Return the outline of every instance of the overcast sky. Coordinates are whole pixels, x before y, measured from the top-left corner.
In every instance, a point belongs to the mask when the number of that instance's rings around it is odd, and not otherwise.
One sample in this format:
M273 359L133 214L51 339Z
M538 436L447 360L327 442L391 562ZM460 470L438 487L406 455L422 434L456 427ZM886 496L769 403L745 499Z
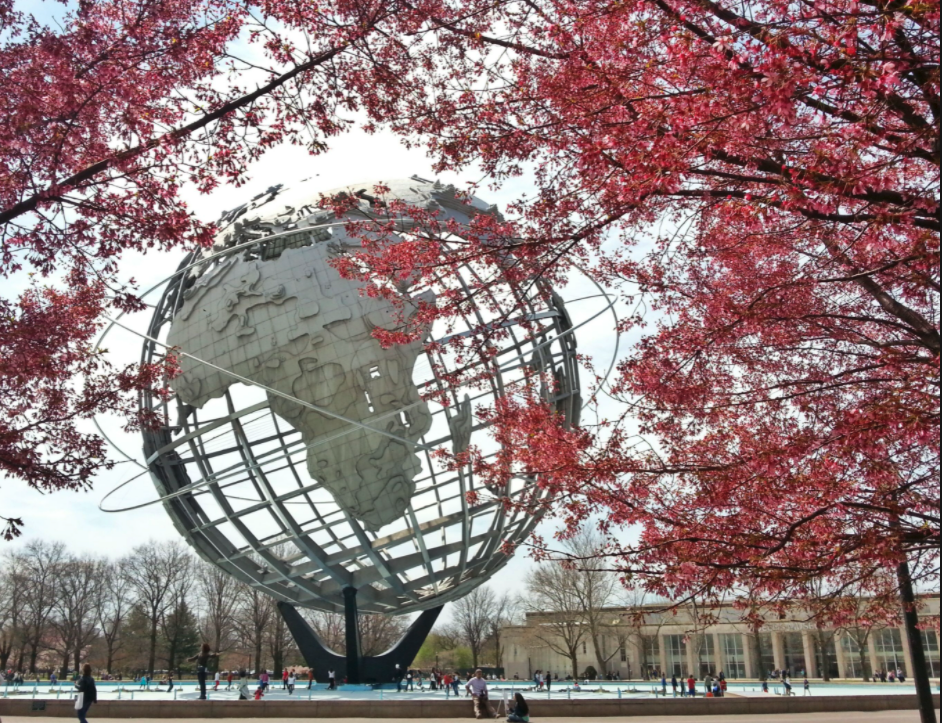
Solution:
M458 176L434 174L422 149L405 149L393 135L381 132L371 135L357 129L329 142L330 151L315 158L292 146L273 149L251 167L251 181L240 189L225 185L206 197L191 191L187 193L188 204L202 220L215 220L224 211L245 201L278 182L290 187L303 178L315 178L318 191L366 181L400 178L416 175L462 186L469 181L479 181L482 176L469 173ZM12 543L0 543L0 549L20 547L35 538L65 541L74 552L91 552L118 558L148 540L180 539L161 505L111 515L98 509L104 494L140 471L127 462L95 479L94 489L86 493L65 492L43 495L16 481L0 479L0 515L22 517L26 524L23 536ZM128 254L123 261L124 278L134 278L142 290L162 281L176 269L183 254L179 251L163 254ZM580 351L592 355L598 365L607 367L615 352L614 322L608 314L578 336ZM125 332L113 332L104 344L116 364L139 358L141 340ZM534 563L520 554L492 579L496 590L519 590L523 578ZM146 474L113 498L117 506L156 498L156 491ZM481 197L502 207L532 187L525 177L508 183L497 192L478 192ZM116 433L115 438L130 455L140 458L141 450L137 437ZM565 299L576 299L594 290L578 281L561 293ZM599 306L573 304L570 309L576 323ZM23 278L3 281L3 296L12 296L22 284ZM16 3L49 17L50 3ZM544 523L537 531L546 536L552 535L552 523ZM116 420L103 422L111 435L118 427ZM144 315L131 323L142 328Z

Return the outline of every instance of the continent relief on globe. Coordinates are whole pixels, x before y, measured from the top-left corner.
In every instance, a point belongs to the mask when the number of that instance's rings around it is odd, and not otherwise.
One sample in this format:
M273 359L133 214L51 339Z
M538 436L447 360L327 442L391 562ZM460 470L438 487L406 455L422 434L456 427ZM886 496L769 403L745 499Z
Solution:
M391 302L360 295L360 283L345 279L329 264L334 244L322 243L287 250L270 261L231 256L187 289L185 302L173 318L167 343L205 361L270 388L364 424L416 442L431 429L431 416L412 379L414 365L424 346L420 342L383 349L370 332L377 327L392 328L395 323ZM307 451L307 466L310 476L327 488L341 508L372 532L402 517L415 491L414 479L422 467L413 447L329 416L268 392L271 409L300 432ZM181 374L170 383L182 402L200 409L209 399L221 397L238 379L186 356L180 358Z

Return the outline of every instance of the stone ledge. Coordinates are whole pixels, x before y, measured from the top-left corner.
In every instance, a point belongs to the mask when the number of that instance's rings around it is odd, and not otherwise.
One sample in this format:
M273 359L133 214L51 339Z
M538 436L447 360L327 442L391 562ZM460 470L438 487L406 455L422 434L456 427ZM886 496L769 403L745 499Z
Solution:
M473 718L471 700L460 700L388 701L105 701L92 706L93 719L152 718L160 719L191 718L217 719L222 718L375 718L446 719L460 717ZM770 697L752 698L637 700L566 700L548 701L532 698L528 700L533 718L580 717L593 719L620 716L660 716L763 715L788 713L845 712L870 712L894 710L914 710L918 707L916 695L871 696ZM71 700L45 700L45 711L33 710L33 700L0 699L0 716L49 717L75 718L75 711ZM940 704L940 695L933 694L936 709Z

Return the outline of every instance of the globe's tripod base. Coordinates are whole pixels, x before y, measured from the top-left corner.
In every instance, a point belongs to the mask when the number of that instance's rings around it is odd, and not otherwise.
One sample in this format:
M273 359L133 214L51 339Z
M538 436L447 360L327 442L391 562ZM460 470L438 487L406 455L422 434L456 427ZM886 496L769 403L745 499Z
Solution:
M348 656L341 655L329 649L292 605L279 601L277 606L298 646L299 650L317 682L328 682L328 671L334 670L337 682L345 680L350 684L385 683L395 681L398 675L403 675L414 659L438 618L443 606L423 611L399 642L380 656L363 657L360 650L355 597L355 590L348 588L345 592L347 627L346 633ZM400 666L397 673L396 664Z

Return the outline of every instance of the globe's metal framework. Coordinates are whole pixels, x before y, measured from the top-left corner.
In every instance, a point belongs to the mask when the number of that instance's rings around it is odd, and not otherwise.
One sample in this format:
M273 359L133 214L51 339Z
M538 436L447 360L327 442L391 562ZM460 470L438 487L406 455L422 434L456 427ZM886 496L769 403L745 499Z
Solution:
M179 398L141 397L142 410L158 413L160 429L145 432L145 460L174 525L202 557L240 580L290 604L329 611L344 611L344 589L355 588L360 611L395 614L430 609L463 596L508 562L501 546L523 542L539 521L539 514L500 505L493 493L514 498L534 493L533 479L510 478L504 490L484 490L468 465L450 473L433 454L435 449L451 443L455 416L470 405L490 404L534 368L548 373L557 383L544 393L570 423L578 424L582 402L573 325L559 296L538 282L528 291L520 318L503 322L505 341L491 361L487 389L446 388L429 359L417 366L412 380L420 390L443 389L452 401L448 407L429 401L433 423L416 448L424 461L404 517L373 532L344 510L305 469L306 446L299 433L274 412L264 389L238 384L199 409L188 408ZM164 357L168 332L182 306L184 290L232 255L268 259L288 248L331 242L345 221L313 207L286 217L278 187L224 218L227 225L212 252L187 256L155 307L142 354L143 363ZM497 213L478 199L457 198L453 188L416 178L387 184L391 195L466 224L475 213ZM457 333L470 336L493 321L478 307ZM364 199L352 216L383 215L369 202L368 185L350 188ZM478 272L467 265L450 282L469 288ZM488 447L478 420L470 428L476 444ZM467 492L484 491L480 504L468 505ZM448 368L449 358L440 354L435 362Z

